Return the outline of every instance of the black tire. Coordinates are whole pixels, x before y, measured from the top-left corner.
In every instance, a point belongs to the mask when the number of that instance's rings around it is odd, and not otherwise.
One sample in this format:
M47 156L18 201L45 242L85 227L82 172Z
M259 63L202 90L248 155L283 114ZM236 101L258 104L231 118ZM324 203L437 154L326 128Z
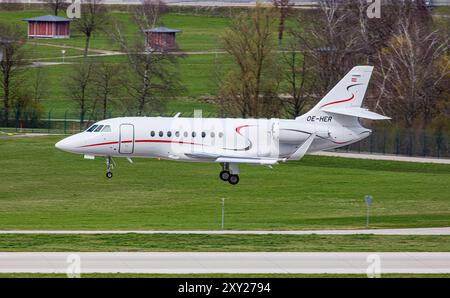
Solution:
M229 171L221 171L219 175L220 179L223 181L228 181L230 177L231 176Z
M228 182L233 185L235 185L239 183L239 176L237 175L230 175Z
M107 172L106 175L107 178L112 178L113 175L112 172Z

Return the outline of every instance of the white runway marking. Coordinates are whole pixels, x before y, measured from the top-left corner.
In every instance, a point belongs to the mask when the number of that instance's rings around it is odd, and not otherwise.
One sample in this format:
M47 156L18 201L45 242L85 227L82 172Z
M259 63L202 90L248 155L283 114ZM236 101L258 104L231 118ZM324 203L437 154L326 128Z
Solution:
M154 252L147 253L141 252L77 252L35 252L23 253L10 252L12 253L0 253L0 273L66 273L68 266L68 256L75 254L79 256L81 274L86 273L334 273L365 274L370 266L369 256L379 255L381 274L388 273L450 273L450 253L383 252L379 253L359 252L304 253L282 252Z
M0 230L0 234L131 234L129 233L138 234L208 234L229 235L227 234L239 235L243 235L247 234L252 235L310 235L314 234L321 235L357 235L362 234L385 235L450 235L450 227L444 227L440 228L415 228L393 229L370 229L336 230L253 230Z

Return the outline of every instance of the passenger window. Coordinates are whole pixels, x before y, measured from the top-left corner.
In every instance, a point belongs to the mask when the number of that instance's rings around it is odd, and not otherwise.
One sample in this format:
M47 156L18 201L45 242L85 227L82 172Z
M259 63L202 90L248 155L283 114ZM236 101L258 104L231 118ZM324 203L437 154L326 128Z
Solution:
M155 131L151 131L151 134L150 132L151 137L154 137L155 135Z
M168 131L167 134L168 137L171 137L172 135L171 131Z
M110 125L105 125L103 129L102 128L102 132L111 132L111 128Z
M93 125L85 131L89 132L93 132L91 131L95 130L95 128L99 125Z
M159 131L159 136L162 137L163 137L163 131Z
M206 137L206 133L204 132L203 131L201 135L203 139L204 138Z
M215 137L215 133L213 132L210 133L211 138L214 138Z
M184 135L185 138L188 137L188 131L187 133L185 130Z
M196 137L196 132L192 132L192 137Z
M218 135L220 139L221 138L223 137L223 133L221 132L220 131Z
M99 125L94 131L95 132L99 132L103 127L103 125Z
M175 135L177 138L180 136L180 132L178 131L177 132L176 130Z

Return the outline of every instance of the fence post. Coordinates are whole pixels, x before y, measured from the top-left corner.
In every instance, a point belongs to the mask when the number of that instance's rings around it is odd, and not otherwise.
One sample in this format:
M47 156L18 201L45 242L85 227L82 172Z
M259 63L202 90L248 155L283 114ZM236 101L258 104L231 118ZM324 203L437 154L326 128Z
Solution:
M15 116L15 129L16 133L18 131L19 123L20 112L19 109L20 109L19 107L16 111Z
M80 113L79 126L79 130L81 133L82 129L82 128L84 120L84 113L82 112Z
M412 156L413 154L413 133L411 128L408 132L410 133L408 133L409 135L409 155Z
M52 111L50 108L48 115L48 124L47 122L48 126L48 133L50 133L51 123L51 111Z
M67 112L68 112L66 109L64 116L64 134L68 133L67 132Z
M375 134L371 134L369 139L370 153L371 155L373 152L373 135Z
M424 157L427 155L427 145L426 134L424 130L423 132L423 148L422 153Z
M396 155L399 155L400 151L399 153L399 142L400 140L399 131L397 131L396 136Z
M439 130L437 136L436 136L437 152L437 157L440 158L441 147L443 140L442 132L443 131Z

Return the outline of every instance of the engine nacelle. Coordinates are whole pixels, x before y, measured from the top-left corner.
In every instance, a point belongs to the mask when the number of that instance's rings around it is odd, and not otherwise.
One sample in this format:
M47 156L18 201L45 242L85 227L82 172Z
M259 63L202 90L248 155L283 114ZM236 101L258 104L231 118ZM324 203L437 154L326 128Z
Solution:
M284 143L299 144L303 142L315 131L315 127L313 125L302 123L298 121L294 120L279 120L279 142Z

